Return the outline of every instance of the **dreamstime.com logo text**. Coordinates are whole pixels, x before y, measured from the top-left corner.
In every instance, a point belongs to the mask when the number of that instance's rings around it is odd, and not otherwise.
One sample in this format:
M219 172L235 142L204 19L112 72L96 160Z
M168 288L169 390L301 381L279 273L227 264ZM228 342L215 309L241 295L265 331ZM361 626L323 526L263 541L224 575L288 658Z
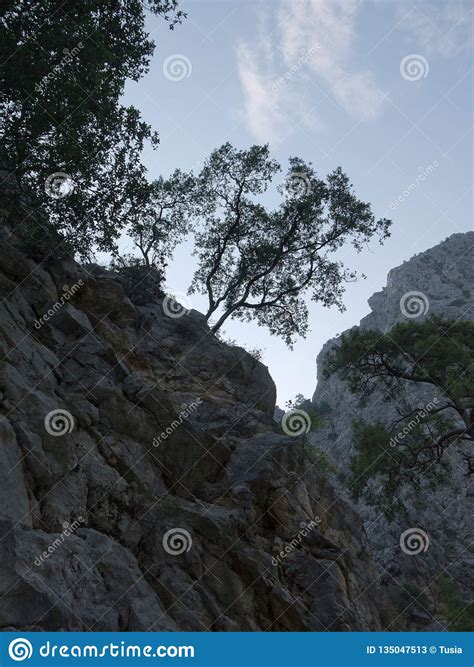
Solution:
M46 313L42 315L39 319L34 322L34 327L39 330L43 325L51 319L71 298L84 284L84 280L80 279L75 284L70 287L66 285L63 286L63 293L60 299L51 306Z
M272 563L275 567L282 562L282 559L289 555L295 549L299 546L304 538L321 522L321 518L317 515L314 520L312 520L308 523L302 523L302 528L297 534L291 541L292 542L287 543L282 551L280 551L278 555L272 557Z
M63 49L63 57L58 64L54 66L50 72L42 78L40 82L35 85L35 91L39 93L44 93L45 88L49 81L53 80L56 76L61 74L67 65L72 63L84 46L81 41L71 50L67 48Z
M102 645L86 644L53 644L49 641L45 641L35 652L40 658L46 658L45 664L52 658L94 658L98 659L111 657L115 658L195 658L195 646L175 645L157 645L159 646L128 644L124 640L117 643L110 642ZM9 643L8 652L11 659L18 662L30 659L34 652L31 642L25 638L16 638Z
M45 560L55 553L58 548L63 544L65 540L77 530L84 521L84 517L80 516L70 524L67 522L63 522L63 530L55 540L48 546L47 550L43 551L40 555L35 558L34 563L38 568Z
M420 185L439 168L440 164L436 159L431 164L424 168L419 167L419 173L413 182L412 182L405 188L403 192L390 202L390 209L393 210L397 209L413 192L417 190Z
M202 402L202 399L199 397L189 404L183 404L181 412L178 414L178 418L173 420L169 426L162 432L161 432L159 436L153 440L153 446L158 447L178 428L182 425L183 421L194 411L195 411Z
M303 53L291 67L276 81L272 84L271 91L276 92L281 88L290 80L293 75L297 73L300 69L320 47L320 43L314 43L307 51Z
M435 409L435 408L439 402L438 398L434 398L434 399L418 410L414 416L410 420L395 436L390 439L390 446L394 447L399 444L401 440L407 436L431 411Z

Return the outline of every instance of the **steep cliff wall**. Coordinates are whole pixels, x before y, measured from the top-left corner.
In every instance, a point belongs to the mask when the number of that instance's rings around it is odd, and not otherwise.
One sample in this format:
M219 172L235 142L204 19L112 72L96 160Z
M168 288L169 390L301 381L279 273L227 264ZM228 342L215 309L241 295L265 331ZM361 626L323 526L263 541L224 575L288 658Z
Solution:
M82 267L72 262L33 261L13 247L5 235L0 242L0 628L63 630L377 630L389 621L380 616L384 607L361 520L317 471L308 469L302 439L281 434L274 422L275 387L267 369L241 348L227 346L211 334L201 313L184 312L153 289L152 276L131 281L94 266Z
M405 618L409 627L426 627L435 631L448 626L442 588L448 586L449 590L460 593L466 603L472 592L470 571L474 563L472 549L472 518L473 514L472 491L463 461L452 455L453 476L437 493L426 487L421 494L414 495L408 488L402 492L408 514L398 514L391 524L375 510L360 503L355 507L363 517L371 545L382 576L382 581L399 601L400 617ZM407 320L406 312L418 323L433 313L449 318L474 320L474 232L462 234L455 234L439 245L414 257L389 273L386 287L368 300L372 312L360 321L360 328L387 331L397 322ZM337 375L324 379L323 372L326 356L337 342L337 338L327 342L317 358L318 382L313 401L323 413L324 425L313 437L317 445L326 451L337 471L338 488L343 493L352 451L352 423L359 420L387 424L397 416L397 406L384 401L381 393L374 393L369 405L364 408ZM399 543L402 531L418 526L429 535L429 549L415 556L404 554ZM431 389L422 389L418 385L407 388L406 396L412 405L425 405L436 396Z

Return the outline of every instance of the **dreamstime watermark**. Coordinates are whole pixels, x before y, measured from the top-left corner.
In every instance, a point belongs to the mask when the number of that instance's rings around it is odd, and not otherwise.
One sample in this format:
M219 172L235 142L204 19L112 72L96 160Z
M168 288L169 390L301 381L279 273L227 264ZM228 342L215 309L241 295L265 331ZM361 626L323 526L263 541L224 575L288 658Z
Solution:
M411 417L409 422L395 436L390 439L390 446L394 447L401 443L400 442L404 438L433 410L434 410L439 402L438 398L435 398L417 411L415 415Z
M428 76L429 70L429 64L425 57L419 54L409 54L402 59L400 63L400 73L403 78L408 81L417 81Z
M8 648L8 653L10 658L15 661L21 661L32 658L33 653L33 649L32 645L28 639L22 638L16 638L11 641Z
M400 300L400 309L402 314L409 319L414 319L427 314L429 307L429 302L428 298L424 293L417 291L410 291L403 295Z
M75 185L71 176L64 172L55 172L47 177L45 184L45 193L51 198L57 200L62 199L70 195L74 190Z
M301 68L316 51L320 48L320 44L317 42L312 46L300 56L297 60L278 80L273 83L271 88L272 92L276 92L289 82L288 81L293 77L292 76L298 72Z
M60 299L51 306L46 313L42 315L39 319L34 322L34 327L39 330L43 324L49 321L71 298L84 284L84 280L80 279L76 283L70 287L67 285L63 285L63 293Z
M423 530L419 528L409 528L402 533L400 537L400 546L403 552L408 555L416 555L427 551L430 541L428 534Z
M189 552L192 546L192 538L189 532L183 528L174 528L167 531L163 537L162 542L163 547L166 552L171 555L180 555L185 552Z
M84 517L80 516L71 523L66 522L63 523L63 530L59 535L48 547L48 548L35 558L34 563L38 568L43 563L61 547L65 540L75 532L85 522Z
M173 644L157 645L129 643L125 639L116 644L112 641L104 643L101 639L98 643L81 643L61 642L57 643L48 640L40 643L36 650L40 658L52 659L53 663L60 659L79 659L79 662L89 662L93 659L105 658L110 663L112 658L126 659L155 658L175 658L186 659L195 657L195 650L193 645L179 645ZM31 658L34 652L31 642L27 639L18 637L12 640L9 645L8 652L11 659L15 661L23 661Z
M162 304L163 312L169 317L174 319L179 318L188 314L192 308L189 296L184 292L173 292L175 293L165 296Z
M56 409L49 412L46 416L44 422L45 429L49 435L57 437L58 436L62 436L71 433L75 425L75 419L69 411L62 409Z
M67 48L63 49L63 57L58 64L54 66L50 72L42 78L40 82L35 85L35 91L39 93L43 94L49 81L53 80L56 76L61 74L67 65L71 64L85 46L80 42L71 50Z
M308 194L311 189L311 181L307 174L303 172L292 172L286 177L283 188L286 193L291 197L302 197Z
M317 515L314 520L312 520L308 523L302 523L300 531L297 534L290 542L286 544L283 550L276 556L272 556L272 564L276 566L281 563L283 558L284 558L294 551L301 543L304 538L315 528L321 523L321 518Z
M153 439L153 446L158 447L178 428L179 428L188 416L194 411L195 411L202 402L202 398L198 397L189 404L183 404L177 418L173 420L169 426L156 438Z
M190 78L192 71L192 63L184 54L172 54L166 58L163 64L163 73L168 80L173 81L180 81L185 78Z
M281 424L283 432L288 435L297 436L308 433L311 427L311 420L308 414L304 410L298 409L294 409L284 414L282 418Z
M390 202L390 209L394 210L400 206L427 178L433 174L440 165L438 161L434 160L431 164L424 168L420 167L419 169L419 173L414 181L408 185L408 187L395 199Z

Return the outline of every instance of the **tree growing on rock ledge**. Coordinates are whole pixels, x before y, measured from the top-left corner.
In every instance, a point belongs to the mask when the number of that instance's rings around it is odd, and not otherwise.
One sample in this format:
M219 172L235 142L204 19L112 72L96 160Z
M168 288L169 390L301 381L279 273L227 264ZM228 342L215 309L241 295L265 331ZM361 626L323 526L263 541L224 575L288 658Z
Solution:
M177 169L167 179L160 177L151 182L143 182L141 193L135 193L136 205L130 212L128 219L127 235L133 241L134 247L138 253L138 257L132 255L124 256L114 253L116 266L132 265L158 269L165 267L168 259L179 242L183 240L188 231L193 210L193 200L194 180L192 176Z
M318 178L311 165L298 158L290 158L286 180L277 188L282 201L277 210L269 210L256 198L264 193L281 167L269 154L268 146L254 146L247 150L237 150L229 142L211 154L197 178L196 209L202 224L196 235L196 250L198 265L190 291L207 294L209 306L205 317L214 321L212 329L216 333L228 318L238 318L245 321L253 319L292 346L296 335L305 336L308 329L308 311L304 298L308 293L312 300L328 306L336 305L343 311L341 298L346 282L355 279L356 273L348 270L335 257L337 250L350 241L358 252L365 242L377 235L381 241L389 236L390 220L384 219L376 220L369 205L357 199L347 176L338 168L324 180Z
M328 358L325 370L326 377L337 371L364 405L375 391L383 391L384 399L396 405L399 416L389 424L374 424L356 423L354 430L355 455L352 461L349 484L355 497L363 497L372 504L382 509L392 502L403 484L417 486L424 481L435 483L445 479L449 466L448 451L456 447L465 461L467 475L474 473L474 323L466 321L451 321L435 316L420 324L403 322L396 324L386 335L379 331L354 329L341 337L340 343ZM376 476L383 480L382 493L379 485L370 483ZM420 403L420 396L426 396L425 400ZM416 392L405 391L414 388Z

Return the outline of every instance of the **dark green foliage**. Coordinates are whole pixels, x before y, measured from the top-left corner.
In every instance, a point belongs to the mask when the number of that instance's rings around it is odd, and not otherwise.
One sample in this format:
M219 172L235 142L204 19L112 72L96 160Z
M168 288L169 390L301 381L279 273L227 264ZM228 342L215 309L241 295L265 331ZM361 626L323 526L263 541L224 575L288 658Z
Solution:
M453 406L462 413L474 406L466 397L473 397L474 383L474 369L472 365L474 349L474 323L467 321L452 321L437 317L433 317L420 324L411 321L396 324L387 334L374 330L354 329L341 337L339 345L329 359L325 371L326 377L334 371L340 371L343 378L347 380L352 390L366 400L375 388L382 386L390 396L397 395L406 382L421 383L448 394Z
M392 453L390 450L390 435L386 429L381 425L365 425L361 423L355 423L353 427L353 432L354 444L357 455L351 460L351 474L349 482L354 497L358 499L364 491L368 490L367 485L369 480L378 473L386 473L390 471L392 467Z
M355 497L363 496L370 502L382 507L405 482L414 487L423 479L436 484L443 480L449 468L448 448L456 446L467 463L467 472L472 474L474 429L474 322L454 321L433 317L420 324L412 322L396 324L388 333L355 329L342 336L338 346L329 357L325 371L326 375L338 372L365 404L375 390L383 391L385 400L396 404L400 416L388 425L359 423L354 425L354 442L356 454L352 462L350 484ZM402 390L408 386L419 386L429 390L433 397L422 404L410 405ZM370 479L381 474L384 481L383 493L377 486L370 484Z
M356 198L346 175L338 168L324 180L318 178L311 165L297 158L290 158L287 179L279 188L281 203L277 210L269 211L255 199L264 192L282 167L270 157L268 146L255 146L239 151L227 143L212 153L197 179L197 210L203 226L196 236L196 242L199 265L192 284L192 291L206 294L209 300L208 319L220 313L212 329L216 332L229 317L248 321L254 319L291 346L296 335L306 335L308 328L308 310L303 296L308 293L313 300L327 306L336 305L342 310L341 298L345 283L356 275L330 256L348 241L358 250L373 236L387 238L390 221L384 219L376 221L369 206Z
M449 624L447 628L451 631L462 632L472 632L474 629L474 606L472 602L466 602L463 597L456 583L447 576L443 575L438 578L436 591L442 615L446 618Z
M433 489L446 480L451 471L450 461L445 457L438 457L437 452L430 447L420 447L422 432L412 432L399 444L395 444L390 432L382 424L367 424L355 422L353 426L353 441L356 454L351 460L349 476L344 480L355 500L361 497L384 513L390 519L403 510L403 503L397 499L401 485L407 485L422 492L423 481L428 481ZM383 481L382 485L375 480L379 475Z
M144 206L148 195L141 155L145 141L157 146L158 138L133 107L125 107L119 103L127 79L138 80L147 70L155 45L145 31L146 10L163 18L172 26L183 16L177 9L177 0L149 0L146 6L139 0L64 2L57 0L4 0L1 13L1 60L3 64L0 72L1 162L3 168L15 174L27 198L11 191L3 193L1 208L8 210L22 211L22 220L27 212L43 213L51 221L53 229L68 240L70 247L85 256L95 244L102 250L111 250L130 213ZM52 173L63 172L73 180L74 190L66 198L53 199L45 191L45 181ZM49 233L45 225L43 234Z

